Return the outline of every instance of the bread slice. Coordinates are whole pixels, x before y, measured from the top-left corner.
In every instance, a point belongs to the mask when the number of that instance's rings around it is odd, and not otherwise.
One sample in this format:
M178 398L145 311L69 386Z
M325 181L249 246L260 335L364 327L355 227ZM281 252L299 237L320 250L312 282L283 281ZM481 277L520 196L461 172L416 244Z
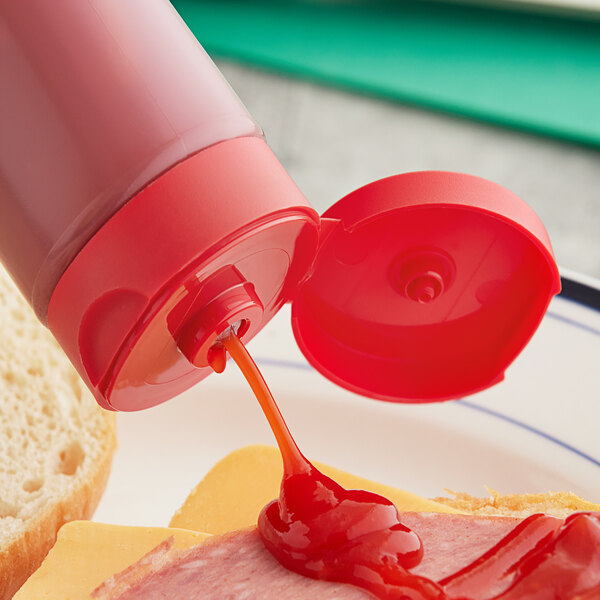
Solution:
M115 416L99 408L49 331L41 325L4 270L0 267L0 413L0 600L8 600L39 565L56 540L57 531L66 521L90 518L105 488L116 443Z

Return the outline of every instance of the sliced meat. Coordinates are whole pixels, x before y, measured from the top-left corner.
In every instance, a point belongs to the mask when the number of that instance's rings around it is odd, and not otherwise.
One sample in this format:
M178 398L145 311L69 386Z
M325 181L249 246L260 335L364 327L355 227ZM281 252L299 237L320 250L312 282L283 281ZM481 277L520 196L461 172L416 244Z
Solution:
M143 558L141 577L135 580L130 569L118 575L99 587L93 595L95 600L310 600L340 599L355 600L372 599L371 595L353 586L310 579L290 571L281 566L264 547L256 529L251 529L218 536L188 550L170 554L172 559L153 572L146 573L148 557Z
M93 597L97 600L251 600L259 600L372 599L371 595L354 586L314 580L301 576L282 567L263 546L255 528L218 536L186 551L168 551L164 544L122 573L117 575L98 588ZM469 564L490 548L515 527L519 519L496 517L481 517L428 513L403 513L400 520L421 537L425 550L423 562L413 572L437 581Z
M468 515L459 515L431 513L401 513L400 521L419 535L424 547L424 555L420 564L410 572L438 581L466 566L483 554L510 532L522 520L517 518L497 517L479 517Z

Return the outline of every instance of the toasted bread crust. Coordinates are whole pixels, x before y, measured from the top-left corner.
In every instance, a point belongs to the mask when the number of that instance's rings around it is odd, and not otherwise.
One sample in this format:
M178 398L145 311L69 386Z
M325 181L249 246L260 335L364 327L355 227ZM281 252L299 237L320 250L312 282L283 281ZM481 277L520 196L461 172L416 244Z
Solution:
M535 513L542 513L563 518L574 512L583 511L600 512L600 505L588 501L571 492L553 492L533 494L514 494L502 495L492 489L487 488L490 496L486 498L475 497L465 493L446 490L453 498L441 497L433 499L437 502L469 514L489 516L504 516L524 518Z
M116 430L116 415L107 411L102 411L106 427L105 441L102 453L89 472L71 489L69 494L54 503L50 503L45 510L29 521L20 536L7 546L0 549L0 600L10 600L27 579L38 567L56 541L57 532L64 523L74 520L91 518L105 489L108 479L113 455L117 445Z

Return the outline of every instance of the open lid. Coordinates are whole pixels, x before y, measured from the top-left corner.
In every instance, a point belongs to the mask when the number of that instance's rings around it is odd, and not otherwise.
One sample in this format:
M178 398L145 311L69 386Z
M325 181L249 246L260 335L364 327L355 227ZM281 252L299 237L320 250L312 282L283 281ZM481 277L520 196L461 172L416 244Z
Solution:
M310 276L301 286L292 304L292 325L298 345L311 364L333 382L362 395L389 401L423 402L452 399L487 388L501 380L505 370L525 346L537 328L553 295L560 291L560 280L547 232L534 211L512 192L481 178L449 172L418 172L389 177L358 189L335 204L323 216L323 239Z

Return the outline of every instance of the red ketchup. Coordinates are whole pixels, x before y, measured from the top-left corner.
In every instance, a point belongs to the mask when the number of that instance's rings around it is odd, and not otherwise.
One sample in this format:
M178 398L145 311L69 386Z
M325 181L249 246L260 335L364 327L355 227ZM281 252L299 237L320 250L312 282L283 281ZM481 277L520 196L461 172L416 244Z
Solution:
M565 520L539 514L528 517L496 545L470 565L455 574L440 581L448 598L506 600L600 600L600 513L574 513ZM500 589L503 593L492 593Z
M540 514L529 517L486 553L466 567L438 582L411 573L410 569L419 564L425 551L418 536L400 522L397 508L384 497L364 490L347 490L317 470L300 452L259 370L241 341L233 332L222 342L247 379L273 431L282 455L284 469L279 498L263 508L258 521L259 533L267 549L286 568L309 577L359 586L381 600L600 600L600 513L575 513L565 520ZM223 371L224 352L214 352L215 370Z

